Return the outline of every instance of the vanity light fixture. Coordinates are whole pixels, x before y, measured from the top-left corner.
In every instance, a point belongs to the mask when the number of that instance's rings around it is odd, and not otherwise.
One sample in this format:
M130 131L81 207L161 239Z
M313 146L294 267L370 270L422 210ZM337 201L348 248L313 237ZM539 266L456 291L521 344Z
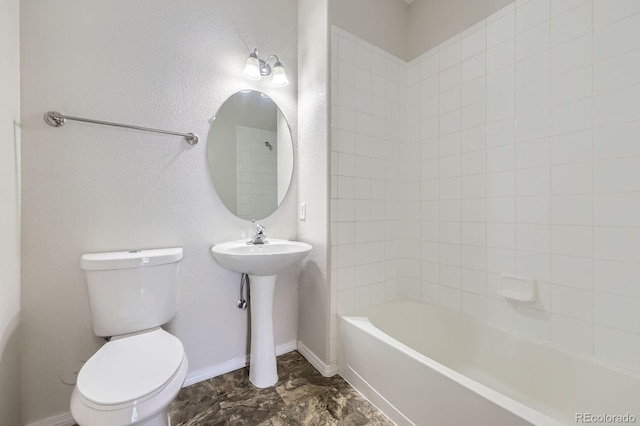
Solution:
M288 85L289 83L283 66L276 55L270 55L266 61L259 58L257 49L253 49L255 50L250 54L243 71L242 74L245 78L256 81L261 80L263 76L267 76L273 73L272 80L272 85L275 87L283 87ZM275 58L275 62L272 69L269 64L272 58Z

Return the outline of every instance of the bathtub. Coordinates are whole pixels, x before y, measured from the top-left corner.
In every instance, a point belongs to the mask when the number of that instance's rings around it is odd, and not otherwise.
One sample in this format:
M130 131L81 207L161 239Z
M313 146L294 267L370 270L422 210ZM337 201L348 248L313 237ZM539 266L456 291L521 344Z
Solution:
M545 426L588 423L615 424L640 423L640 375L605 364L587 356L562 350L544 342L521 337L462 314L417 301L401 300L368 308L354 315L341 316L338 362L340 374L354 387L398 425L434 425L438 426L469 425L515 426L532 424Z

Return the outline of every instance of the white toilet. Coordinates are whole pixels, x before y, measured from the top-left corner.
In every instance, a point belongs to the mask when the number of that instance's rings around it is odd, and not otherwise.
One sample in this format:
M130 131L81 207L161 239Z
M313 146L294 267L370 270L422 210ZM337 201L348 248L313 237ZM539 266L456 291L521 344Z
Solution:
M179 263L182 258L182 247L124 252L84 254L81 258L81 267L86 273L94 332L97 336L112 337L84 365L78 375L71 399L71 412L76 422L81 426L122 426L127 425L168 426L167 409L183 385L187 373L188 361L182 344L179 339L159 327L171 320L176 310Z

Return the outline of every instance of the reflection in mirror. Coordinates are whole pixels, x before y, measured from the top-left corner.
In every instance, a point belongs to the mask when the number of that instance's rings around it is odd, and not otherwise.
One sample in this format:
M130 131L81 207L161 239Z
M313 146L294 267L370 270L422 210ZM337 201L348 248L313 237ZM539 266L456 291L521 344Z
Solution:
M293 169L293 146L289 127L280 109L267 95L257 91L245 90L234 94L222 105L212 123L207 142L208 163L211 177L217 192L225 206L238 217L249 220L262 219L273 213L282 202L289 188Z

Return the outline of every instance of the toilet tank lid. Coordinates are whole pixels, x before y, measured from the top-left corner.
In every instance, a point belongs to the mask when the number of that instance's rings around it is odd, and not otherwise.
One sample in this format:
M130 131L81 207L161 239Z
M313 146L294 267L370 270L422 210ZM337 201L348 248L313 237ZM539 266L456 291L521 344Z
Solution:
M151 266L177 262L181 260L183 255L183 248L163 248L161 249L152 249L97 253L83 254L81 257L81 269L86 270L105 270L133 268Z

